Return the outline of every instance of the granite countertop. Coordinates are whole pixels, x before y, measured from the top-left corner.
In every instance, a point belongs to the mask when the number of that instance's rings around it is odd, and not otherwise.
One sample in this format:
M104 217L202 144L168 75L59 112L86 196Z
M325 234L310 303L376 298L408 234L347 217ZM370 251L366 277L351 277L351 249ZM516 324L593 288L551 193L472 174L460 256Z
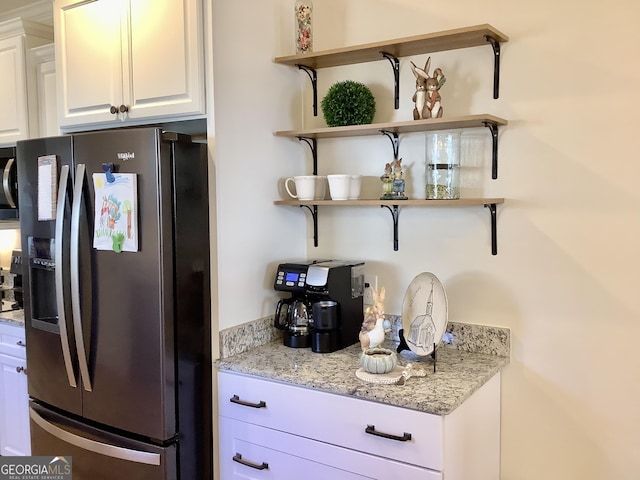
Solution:
M436 373L433 372L433 360L430 356L420 357L407 349L398 354L398 364L403 366L410 363L415 367L423 367L428 374L424 377L410 377L404 385L382 385L365 382L356 377L355 372L360 368L359 357L361 351L359 343L329 354L313 353L309 348L295 349L284 346L281 340L276 340L217 361L218 370L246 374L337 394L345 395L439 415L449 414L510 362L508 356L485 351L481 353L475 348L470 349L461 344L456 344L456 338L449 335L447 344L442 344L437 350ZM388 339L383 346L395 350L399 342Z
M0 323L4 323L13 325L24 326L24 310L20 309L21 310L15 310L4 312L0 312Z

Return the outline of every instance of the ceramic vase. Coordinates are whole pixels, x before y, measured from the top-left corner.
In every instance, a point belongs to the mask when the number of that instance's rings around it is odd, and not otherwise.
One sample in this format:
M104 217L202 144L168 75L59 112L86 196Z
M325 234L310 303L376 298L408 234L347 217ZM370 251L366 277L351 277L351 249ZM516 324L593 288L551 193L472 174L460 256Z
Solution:
M297 0L294 5L295 31L296 54L303 54L313 52L313 19L312 21L313 5L311 0Z

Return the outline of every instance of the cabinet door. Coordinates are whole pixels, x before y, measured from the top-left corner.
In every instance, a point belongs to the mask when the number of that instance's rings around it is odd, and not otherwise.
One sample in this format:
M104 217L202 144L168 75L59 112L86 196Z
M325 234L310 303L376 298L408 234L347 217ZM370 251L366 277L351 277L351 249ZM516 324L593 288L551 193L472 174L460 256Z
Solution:
M129 0L129 45L123 51L124 56L131 55L124 62L124 102L129 108L127 118L133 119L157 117L200 114L205 112L204 101L204 68L202 6L201 0Z
M57 73L59 122L61 126L67 126L115 121L118 117L110 112L112 106L118 107L123 104L122 84L121 25L122 0L97 0L90 2L83 0L56 0L54 4L54 23L56 34L56 69Z
M56 75L55 71L54 50L54 45L50 44L32 49L32 53L34 58L34 66L36 86L39 124L39 137L46 137L59 135L60 131L58 126L57 109Z
M0 84L2 88L0 92L0 145L10 145L19 140L28 138L29 132L27 101L26 73L24 45L24 39L21 35L0 41Z
M0 354L0 456L27 456L31 454L30 441L27 384L26 370L26 360Z

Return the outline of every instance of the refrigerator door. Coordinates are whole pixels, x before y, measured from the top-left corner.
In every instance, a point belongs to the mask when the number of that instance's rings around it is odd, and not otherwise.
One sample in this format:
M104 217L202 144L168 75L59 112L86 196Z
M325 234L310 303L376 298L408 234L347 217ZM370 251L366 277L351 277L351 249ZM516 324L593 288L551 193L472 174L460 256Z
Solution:
M81 414L81 396L71 320L68 258L69 254L69 233L73 168L73 142L70 136L29 140L17 143L18 182L21 210L20 221L23 258L23 287L27 352L29 360L28 391L31 396L51 405L76 414ZM37 166L39 157L55 155L55 162L45 168ZM41 207L47 203L50 220L39 219L39 182Z
M82 376L83 400L82 417L122 430L161 441L173 438L176 434L176 392L173 293L174 289L171 166L169 145L161 143L161 129L143 128L80 134L74 136L75 173L74 209L71 230L71 278L75 336ZM93 174L104 174L103 165L112 164L113 173L128 173L137 175L137 215L138 247L136 252L94 249L88 240L93 238L95 203L104 200L96 197L93 181Z
M176 445L158 446L127 438L91 427L60 415L32 402L30 408L32 455L44 456L57 455L72 458L72 475L74 480L173 480L177 479L176 470Z

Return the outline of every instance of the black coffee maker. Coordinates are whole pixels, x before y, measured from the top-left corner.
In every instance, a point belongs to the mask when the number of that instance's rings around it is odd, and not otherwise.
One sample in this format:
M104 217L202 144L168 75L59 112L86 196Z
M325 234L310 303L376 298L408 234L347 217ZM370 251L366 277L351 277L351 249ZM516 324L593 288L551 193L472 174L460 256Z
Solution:
M0 310L4 312L8 311L19 310L23 308L22 268L22 258L20 250L13 250L11 256L11 264L8 272L3 272L2 284L0 287Z
M22 257L21 250L12 250L10 272L14 276L13 280L14 302L15 300L14 309L23 309L23 290L22 279L23 275L22 270Z
M357 342L363 319L364 261L312 260L310 261L283 263L278 266L274 286L275 291L291 292L291 298L281 299L276 310L275 326L283 330L283 340L285 345L297 348L310 346L313 352L328 353L344 348Z

